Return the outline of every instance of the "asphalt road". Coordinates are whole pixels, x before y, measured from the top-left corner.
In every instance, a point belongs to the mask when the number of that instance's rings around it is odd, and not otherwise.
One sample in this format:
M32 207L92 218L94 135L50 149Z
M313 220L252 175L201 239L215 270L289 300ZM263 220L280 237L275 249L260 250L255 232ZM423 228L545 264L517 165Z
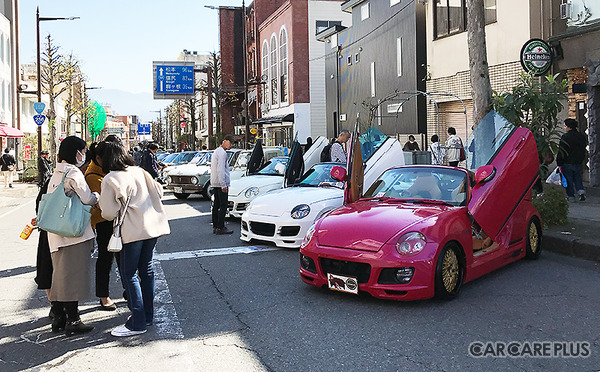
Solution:
M29 205L2 219L0 250L6 259L0 261L0 370L131 370L169 368L174 370L247 371L477 371L510 370L533 371L593 371L600 365L600 285L600 268L597 264L544 252L539 260L518 262L466 285L458 298L448 302L433 300L403 303L337 293L308 286L299 279L299 252L239 241L239 222L231 219L227 225L236 232L229 236L212 236L209 202L195 196L182 202L167 194L164 201L170 218L172 234L159 240L155 263L157 284L156 325L146 334L125 340L111 337L109 331L124 322L128 314L115 274L110 287L120 309L111 313L97 311L97 300L92 298L81 306L83 320L96 326L95 331L81 337L68 338L50 333L45 294L35 289L32 279L35 275L35 241L22 242L16 237L31 214ZM523 343L540 341L557 342L589 342L591 354L586 358L481 357L469 356L469 346L474 342L513 342Z

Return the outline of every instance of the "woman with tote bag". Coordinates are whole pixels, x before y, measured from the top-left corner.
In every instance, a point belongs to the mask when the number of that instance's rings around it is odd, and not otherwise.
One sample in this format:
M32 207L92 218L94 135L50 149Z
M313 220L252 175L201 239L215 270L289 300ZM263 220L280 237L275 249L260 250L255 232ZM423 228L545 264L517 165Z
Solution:
M90 257L94 247L94 234L88 217L82 236L75 237L67 237L48 232L48 241L50 249L53 269L50 293L50 297L54 319L52 323L52 332L58 332L64 329L67 336L76 333L90 332L94 327L84 324L80 319L78 309L78 301L85 299L89 296ZM58 154L58 162L55 172L48 182L48 195L56 190L60 193L63 189L58 187L62 184L67 195L76 194L84 205L96 205L98 201L98 194L91 191L86 182L83 174L78 167L85 163L86 143L80 138L73 136L68 136L61 142Z
M169 234L170 230L167 217L161 201L162 193L162 186L153 180L152 176L142 169L136 166L133 159L121 145L113 143L107 143L102 159L102 168L106 175L102 181L102 191L99 204L104 219L113 220L124 211L121 228L121 236L123 245L120 255L120 272L127 296L127 304L132 313L126 324L110 332L114 336L120 337L136 335L146 332L146 327L153 324L154 275L152 265L152 255L158 237ZM126 210L124 208L129 198L129 203Z

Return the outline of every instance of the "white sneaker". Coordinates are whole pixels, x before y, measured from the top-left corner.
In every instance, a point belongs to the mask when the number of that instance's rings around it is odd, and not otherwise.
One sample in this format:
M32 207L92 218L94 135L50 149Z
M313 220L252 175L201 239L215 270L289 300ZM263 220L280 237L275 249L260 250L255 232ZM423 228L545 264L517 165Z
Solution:
M136 331L128 329L125 325L115 329L110 334L116 337L125 337L137 335L145 333L147 330L140 331Z

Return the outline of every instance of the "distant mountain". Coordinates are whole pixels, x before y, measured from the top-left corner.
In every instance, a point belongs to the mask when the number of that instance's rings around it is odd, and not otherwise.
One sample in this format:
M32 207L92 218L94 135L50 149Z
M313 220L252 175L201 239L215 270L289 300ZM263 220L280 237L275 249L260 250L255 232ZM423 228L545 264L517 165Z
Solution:
M138 115L142 122L147 122L155 119L159 116L158 112L152 112L162 110L163 118L165 114L164 108L173 101L169 100L154 100L152 93L135 93L114 89L98 89L96 90L88 90L89 98L95 100L104 105L110 105L117 115Z

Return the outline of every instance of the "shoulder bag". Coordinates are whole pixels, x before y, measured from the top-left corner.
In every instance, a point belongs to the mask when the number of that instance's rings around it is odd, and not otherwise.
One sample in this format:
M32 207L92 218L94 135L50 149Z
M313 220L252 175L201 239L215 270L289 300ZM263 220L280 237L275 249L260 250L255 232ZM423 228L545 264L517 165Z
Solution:
M61 182L55 190L51 193L43 195L40 202L36 220L36 224L40 229L65 237L79 237L83 235L87 226L90 222L91 212L90 214L91 206L84 205L76 193L70 196L66 195L64 187L65 173L62 178Z
M119 213L113 222L113 232L110 238L107 248L107 252L117 253L122 250L123 244L121 234L121 226L123 222L131 197L131 192L127 198L125 205L122 211L119 211Z

